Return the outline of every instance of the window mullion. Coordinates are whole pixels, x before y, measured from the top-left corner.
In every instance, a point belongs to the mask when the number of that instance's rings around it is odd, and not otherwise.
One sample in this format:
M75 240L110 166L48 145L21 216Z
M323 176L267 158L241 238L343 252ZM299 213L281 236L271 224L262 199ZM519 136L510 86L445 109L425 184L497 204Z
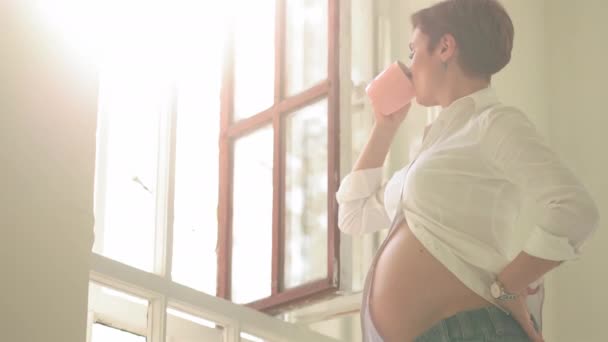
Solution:
M165 342L166 333L167 305L167 299L165 295L160 296L151 300L149 305L148 326L148 332L147 336L151 342Z
M105 220L106 210L107 186L108 151L109 129L109 117L107 110L104 106L100 106L98 114L97 129L98 131L96 144L97 150L96 154L94 196L95 196L94 205L94 213L95 217L94 230L95 235L93 251L104 251ZM99 100L102 104L107 95L104 91L105 82L101 81L100 88Z
M274 134L274 147L273 170L273 222L272 227L273 231L272 256L272 295L277 295L282 287L283 261L284 261L283 220L284 178L284 172L282 172L284 168L284 142L280 114L277 110L274 114L273 120Z
M285 34L286 27L285 4L285 0L276 0L275 49L275 99L273 117L274 140L273 185L273 220L272 269L272 295L278 294L282 287L283 278L284 248L283 213L284 203L285 176L284 169L285 165L284 146L285 142L282 125L280 107L280 103L283 97L283 86L282 82L283 78L285 54Z
M327 212L328 224L328 262L327 262L329 282L330 286L339 286L339 236L337 224L337 203L335 197L340 180L339 163L339 148L340 144L339 137L340 90L339 47L340 17L339 0L328 0L329 12L328 36L328 74L330 84L328 102L328 180L327 188L328 192Z
M224 55L225 55L222 76L220 113L219 158L218 218L218 250L217 285L217 297L230 299L231 279L232 219L231 207L232 205L232 188L233 160L232 141L228 134L229 129L232 121L233 107L234 81L234 20L229 20L227 27L226 43Z
M162 260L164 268L161 273L166 279L171 279L173 260L173 245L175 197L175 177L176 163L177 119L177 112L178 92L177 85L174 85L171 93L171 97L168 114L168 126L166 131L168 132L168 157L167 192L165 230L164 254Z
M162 103L159 109L161 111L160 115L158 155L157 176L155 235L154 272L165 277L170 277L171 263L171 247L172 241L168 238L170 226L172 227L171 217L169 217L169 207L172 207L172 198L170 198L170 192L173 188L171 177L173 172L173 167L166 167L174 164L174 145L175 145L173 121L174 115L173 95L169 91L169 94Z
M240 325L238 321L235 321L225 327L224 334L224 341L227 342L239 342L241 341L240 334Z

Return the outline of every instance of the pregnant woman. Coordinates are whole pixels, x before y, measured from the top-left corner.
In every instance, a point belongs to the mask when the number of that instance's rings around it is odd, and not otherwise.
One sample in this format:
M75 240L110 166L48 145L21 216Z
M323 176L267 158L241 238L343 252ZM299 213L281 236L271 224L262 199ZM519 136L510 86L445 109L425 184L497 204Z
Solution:
M361 311L363 339L370 342L392 341L542 341L538 319L531 315L525 299L537 291L532 284L561 263L579 257L581 247L598 225L599 216L596 205L582 184L547 145L524 114L519 109L502 105L491 85L491 77L510 61L514 30L511 19L503 7L495 0L447 0L413 14L410 63L409 68L418 104L425 106L441 106L442 110L435 122L426 129L419 153L409 165L394 174L388 182L382 182L382 166L396 131L408 112L410 106L388 116L378 114L366 145L351 173L344 178L337 194L339 206L339 228L347 234L358 234L390 229L372 264L366 280ZM532 198L538 206L538 219L521 251L514 257L509 257L508 244L523 198Z

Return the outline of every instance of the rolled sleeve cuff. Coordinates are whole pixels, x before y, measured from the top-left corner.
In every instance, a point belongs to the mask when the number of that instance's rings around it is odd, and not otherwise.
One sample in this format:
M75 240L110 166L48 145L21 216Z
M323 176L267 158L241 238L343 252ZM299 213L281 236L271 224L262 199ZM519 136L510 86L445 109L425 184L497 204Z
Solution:
M562 261L578 259L580 257L580 253L579 249L571 245L568 238L554 235L544 230L539 227L535 227L527 241L524 248L524 252L533 256L547 260Z
M383 174L383 168L381 167L368 169L358 170L352 172L345 177L342 181L338 191L336 194L336 198L339 204L344 202L366 198L377 191L381 187Z

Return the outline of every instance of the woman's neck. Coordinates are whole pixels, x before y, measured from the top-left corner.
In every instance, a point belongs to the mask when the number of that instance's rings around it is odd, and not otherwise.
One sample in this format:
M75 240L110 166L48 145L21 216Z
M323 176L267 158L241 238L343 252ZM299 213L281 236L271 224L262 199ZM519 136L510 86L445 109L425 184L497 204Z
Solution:
M452 86L447 86L440 96L438 100L439 103L442 108L446 108L456 100L469 95L478 91L486 88L490 86L490 81L486 79L477 79L467 78L456 81L450 82L446 82Z

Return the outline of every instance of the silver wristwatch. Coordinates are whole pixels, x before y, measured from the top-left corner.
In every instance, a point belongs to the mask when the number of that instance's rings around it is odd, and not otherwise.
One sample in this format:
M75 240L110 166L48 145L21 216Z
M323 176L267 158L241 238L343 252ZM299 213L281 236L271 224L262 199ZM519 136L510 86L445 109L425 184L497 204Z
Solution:
M493 298L502 301L514 300L519 296L516 294L512 294L507 292L501 282L495 279L494 283L491 284L490 289L491 294Z

